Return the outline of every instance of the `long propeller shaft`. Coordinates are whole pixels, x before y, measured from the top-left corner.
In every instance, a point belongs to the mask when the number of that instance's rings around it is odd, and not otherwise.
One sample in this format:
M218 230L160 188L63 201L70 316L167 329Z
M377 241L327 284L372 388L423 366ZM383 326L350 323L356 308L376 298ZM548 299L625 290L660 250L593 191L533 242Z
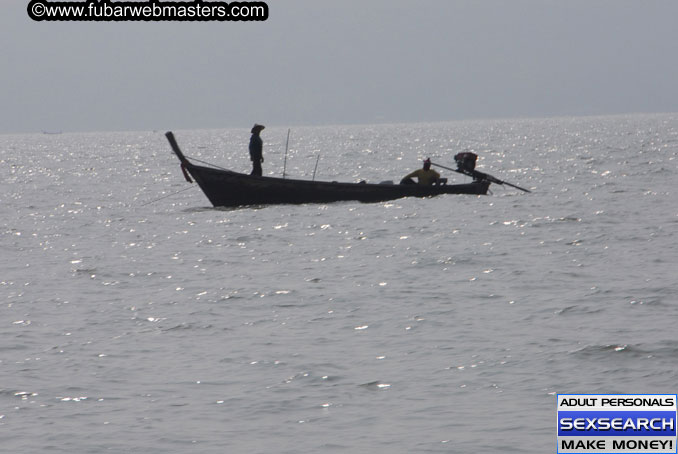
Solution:
M510 186L525 192L530 193L531 191L527 189L521 187L505 181L500 180L493 176L485 173L474 170L467 170L455 169L435 163L430 163L437 167L456 172L464 174L472 177L480 179L484 179L497 184Z

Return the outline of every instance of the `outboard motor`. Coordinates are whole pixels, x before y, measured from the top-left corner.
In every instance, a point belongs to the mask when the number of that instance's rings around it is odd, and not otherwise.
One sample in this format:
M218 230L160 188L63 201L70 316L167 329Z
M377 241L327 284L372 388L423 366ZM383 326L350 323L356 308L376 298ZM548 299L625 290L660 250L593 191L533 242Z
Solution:
M471 173L474 171L477 159L478 156L474 153L470 152L460 152L454 156L454 160L456 161L457 165L457 170L466 173Z

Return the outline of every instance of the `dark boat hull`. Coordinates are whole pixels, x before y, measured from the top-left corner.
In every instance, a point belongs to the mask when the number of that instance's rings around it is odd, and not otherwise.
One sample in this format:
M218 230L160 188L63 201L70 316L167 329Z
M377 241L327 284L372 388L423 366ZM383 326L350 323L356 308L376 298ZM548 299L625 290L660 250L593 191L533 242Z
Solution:
M487 193L490 184L488 180L474 181L470 183L449 185L444 184L429 186L412 185L322 182L248 175L227 170L194 165L182 153L172 133L168 131L166 135L175 153L179 159L186 178L190 181L188 174L193 177L212 204L216 207L229 207L249 205L320 203L344 201L377 202L407 197L427 197L445 194L462 194L483 195Z
M187 165L186 169L199 185L214 207L228 207L246 205L321 203L344 201L377 202L407 197L426 197L444 194L467 194L482 195L486 194L490 183L485 181L462 184L426 186L414 185L354 183L327 182L252 176L230 171L192 165Z

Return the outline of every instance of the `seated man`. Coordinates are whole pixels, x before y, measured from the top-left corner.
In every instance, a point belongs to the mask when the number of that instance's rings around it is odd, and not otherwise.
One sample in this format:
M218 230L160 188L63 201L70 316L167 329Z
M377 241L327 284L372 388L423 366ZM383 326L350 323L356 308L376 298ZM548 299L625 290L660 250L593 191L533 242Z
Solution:
M434 170L431 169L431 162L428 157L423 163L423 167L407 175L401 180L400 184L417 184L411 179L416 177L418 185L432 185L440 178L440 174Z

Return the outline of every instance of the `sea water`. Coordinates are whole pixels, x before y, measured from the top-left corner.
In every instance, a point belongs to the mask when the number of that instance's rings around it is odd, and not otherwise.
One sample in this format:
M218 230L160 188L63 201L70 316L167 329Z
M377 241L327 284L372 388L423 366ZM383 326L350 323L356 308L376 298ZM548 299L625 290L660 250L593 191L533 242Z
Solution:
M186 183L162 131L0 135L0 444L3 452L26 453L316 453L320 452L423 453L542 453L556 450L556 393L676 393L678 384L676 320L678 217L678 114L472 121L443 123L292 128L285 158L287 127L268 127L264 132L264 174L297 178L336 181L395 181L420 166L424 157L453 168L453 155L464 150L479 154L478 169L533 191L528 193L493 184L489 196L452 195L369 204L355 202L214 209L195 184ZM180 145L189 157L238 171L249 172L247 129L174 131ZM452 182L467 181L466 177L439 169Z

